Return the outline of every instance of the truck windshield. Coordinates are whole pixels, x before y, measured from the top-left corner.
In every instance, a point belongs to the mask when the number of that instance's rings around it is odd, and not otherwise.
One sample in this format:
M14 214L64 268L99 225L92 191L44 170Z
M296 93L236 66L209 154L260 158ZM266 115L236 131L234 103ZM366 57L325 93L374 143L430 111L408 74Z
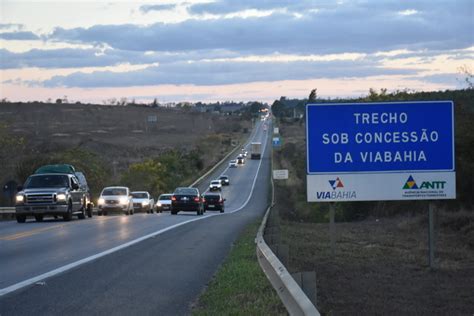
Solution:
M26 183L25 184L25 188L58 188L69 187L69 181L68 176L64 175L41 175L39 176L35 176L29 177Z

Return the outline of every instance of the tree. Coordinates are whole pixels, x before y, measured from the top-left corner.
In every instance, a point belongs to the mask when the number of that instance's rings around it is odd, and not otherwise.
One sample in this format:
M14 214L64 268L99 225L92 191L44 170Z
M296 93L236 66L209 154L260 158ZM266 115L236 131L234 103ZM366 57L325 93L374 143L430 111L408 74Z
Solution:
M283 116L285 107L284 107L283 103L278 100L275 100L271 107L272 112L274 116L279 117Z
M316 101L317 95L317 88L313 89L312 89L309 95L308 102Z
M467 84L467 88L469 89L473 89L474 87L474 75L472 70L469 66L465 65L462 66L458 68L458 70L461 74L465 76L464 80L463 81Z

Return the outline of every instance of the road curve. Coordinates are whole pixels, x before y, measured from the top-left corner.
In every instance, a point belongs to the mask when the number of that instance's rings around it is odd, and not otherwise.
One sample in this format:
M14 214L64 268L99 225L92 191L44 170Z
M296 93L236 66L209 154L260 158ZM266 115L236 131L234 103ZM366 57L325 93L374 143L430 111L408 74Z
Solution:
M79 315L112 313L116 315L145 314L174 315L188 314L193 302L205 287L228 252L233 242L245 226L263 215L267 202L269 166L269 137L259 122L251 140L264 142L265 152L262 160L248 160L244 167L227 169L227 163L213 172L208 179L212 179L223 173L231 177L231 185L222 189L226 199L226 214L207 212L205 216L199 217L192 213L181 213L173 217L169 213L157 214L136 214L132 216L111 216L65 222L50 220L42 223L30 222L22 225L12 222L0 222L0 295L0 315L20 315L43 314L54 315L75 314ZM203 181L200 187L202 193L207 186L208 181ZM27 281L34 284L27 286L21 284Z

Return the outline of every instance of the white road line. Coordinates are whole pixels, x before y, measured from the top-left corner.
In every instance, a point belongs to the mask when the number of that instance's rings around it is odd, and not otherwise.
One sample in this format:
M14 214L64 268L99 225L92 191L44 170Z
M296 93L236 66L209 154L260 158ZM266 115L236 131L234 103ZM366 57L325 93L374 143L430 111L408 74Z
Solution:
M211 217L218 214L210 214L179 223L144 236L102 252L77 261L66 265L48 272L32 278L23 281L2 289L0 289L0 297L6 294L10 293L26 286L31 285L37 282L42 280L56 275L97 259L131 246L149 238L151 238L173 229L188 223L200 220Z
M62 273L86 263L90 262L123 249L129 247L149 238L151 238L183 225L215 216L226 215L226 213L222 213L220 214L211 214L202 216L182 222L141 237L121 245L77 261L37 276L12 285L2 289L0 289L0 297L7 294L45 279ZM243 205L237 209L227 213L228 214L234 213L244 208L248 203L253 194L253 192L257 178L261 165L263 159L261 159L257 169L249 196ZM265 139L265 143L263 151L264 154L268 140L269 139Z

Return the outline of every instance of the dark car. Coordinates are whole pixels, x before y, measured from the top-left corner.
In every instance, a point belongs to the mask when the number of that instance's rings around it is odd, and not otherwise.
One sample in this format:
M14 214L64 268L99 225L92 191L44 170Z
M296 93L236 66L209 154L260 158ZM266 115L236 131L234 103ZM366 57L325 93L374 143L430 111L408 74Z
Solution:
M200 194L198 188L186 187L178 187L174 192L171 198L171 214L176 215L180 211L192 211L197 213L197 215L201 215L204 213L203 206Z
M214 210L219 211L223 214L225 207L224 203L226 199L223 198L222 194L218 193L207 193L203 195L203 206L204 210Z
M230 181L229 176L225 175L221 175L219 178L220 181L221 179L221 184L224 185L230 185Z
M244 165L245 163L245 158L243 157L237 157L237 164L240 165Z

